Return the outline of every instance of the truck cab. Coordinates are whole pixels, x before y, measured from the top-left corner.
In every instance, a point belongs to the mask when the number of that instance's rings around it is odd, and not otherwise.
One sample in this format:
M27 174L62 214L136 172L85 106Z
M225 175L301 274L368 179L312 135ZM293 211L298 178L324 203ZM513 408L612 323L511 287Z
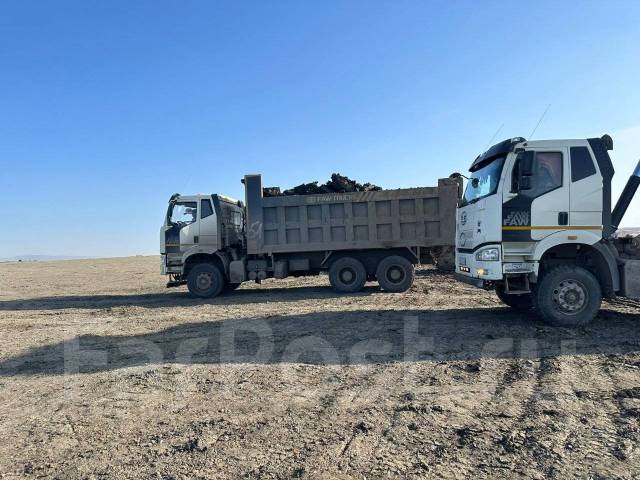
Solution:
M573 326L586 323L596 315L602 298L628 292L634 294L622 281L628 278L621 266L632 259L620 258L620 245L613 237L620 219L613 219L611 201L611 181L615 172L608 151L613 148L613 141L606 134L603 138L529 141L518 136L495 145L475 159L470 168L471 174L457 212L456 225L456 275L461 280L483 288L495 288L497 294L507 305L524 310L536 307L550 323ZM634 174L632 183L637 186L637 178Z
M185 195L175 194L170 198L160 236L161 273L170 276L169 287L185 284L191 269L199 263L215 264L223 275L227 272L228 265L235 257L237 251L241 250L243 242L244 220L243 221L244 210L242 202L222 195ZM200 280L201 287L207 279L204 274Z

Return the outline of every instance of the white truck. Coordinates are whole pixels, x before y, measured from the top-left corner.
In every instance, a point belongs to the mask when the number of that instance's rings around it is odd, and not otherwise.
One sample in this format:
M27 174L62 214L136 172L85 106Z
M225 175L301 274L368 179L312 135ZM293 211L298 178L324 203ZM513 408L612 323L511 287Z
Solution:
M550 324L573 327L587 324L598 314L602 299L618 296L640 299L640 237L617 235L618 227L640 183L640 163L629 180L616 206L612 209L611 188L614 168L608 152L613 149L613 140L607 134L601 138L531 141L518 137L498 143L476 158L470 169L471 175L457 211L456 226L456 278L481 288L493 289L505 304L520 310L536 309Z

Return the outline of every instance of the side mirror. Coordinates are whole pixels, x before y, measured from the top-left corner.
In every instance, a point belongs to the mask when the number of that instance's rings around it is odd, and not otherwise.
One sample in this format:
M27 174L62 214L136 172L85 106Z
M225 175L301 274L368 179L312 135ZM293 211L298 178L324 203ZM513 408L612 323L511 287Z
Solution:
M518 154L517 163L518 161L518 171L517 190L520 191L531 190L532 186L531 178L533 174L534 164L535 152L531 151L525 151Z
M525 176L520 178L519 183L519 190L529 190L532 188L531 185L531 177L529 176Z
M535 152L531 151L524 151L519 154L520 164L520 172L521 176L529 176L533 175L533 169Z

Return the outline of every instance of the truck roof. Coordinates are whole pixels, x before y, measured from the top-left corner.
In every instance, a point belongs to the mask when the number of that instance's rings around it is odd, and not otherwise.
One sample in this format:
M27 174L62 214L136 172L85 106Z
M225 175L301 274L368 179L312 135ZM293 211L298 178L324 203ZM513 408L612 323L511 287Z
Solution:
M196 200L215 197L222 201L233 204L237 204L241 203L240 201L231 197L225 195L219 194L203 194L199 193L197 194L187 195L175 194L171 197L170 201L179 199L188 201L191 200Z
M593 146L594 141L601 145L605 150L613 150L613 141L610 136L605 134L600 139L561 139L539 140L527 140L522 137L516 137L506 140L494 145L477 157L468 171L473 172L479 169L497 157L504 155L513 151L517 148L525 147L544 148L554 148L578 146Z
M536 147L540 148L549 147L559 147L582 146L588 146L588 139L554 139L552 140L537 140L525 141L517 145L517 147Z
M214 194L213 196L217 197L219 199L228 203L236 204L240 204L241 202L238 200L228 196L220 194Z

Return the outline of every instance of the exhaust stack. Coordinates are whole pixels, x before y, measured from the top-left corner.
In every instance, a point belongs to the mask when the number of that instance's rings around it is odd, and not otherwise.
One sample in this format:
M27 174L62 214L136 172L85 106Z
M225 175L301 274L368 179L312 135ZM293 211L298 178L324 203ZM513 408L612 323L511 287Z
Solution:
M618 228L626 212L640 185L640 160L634 172L628 181L612 213L612 222L615 229Z

